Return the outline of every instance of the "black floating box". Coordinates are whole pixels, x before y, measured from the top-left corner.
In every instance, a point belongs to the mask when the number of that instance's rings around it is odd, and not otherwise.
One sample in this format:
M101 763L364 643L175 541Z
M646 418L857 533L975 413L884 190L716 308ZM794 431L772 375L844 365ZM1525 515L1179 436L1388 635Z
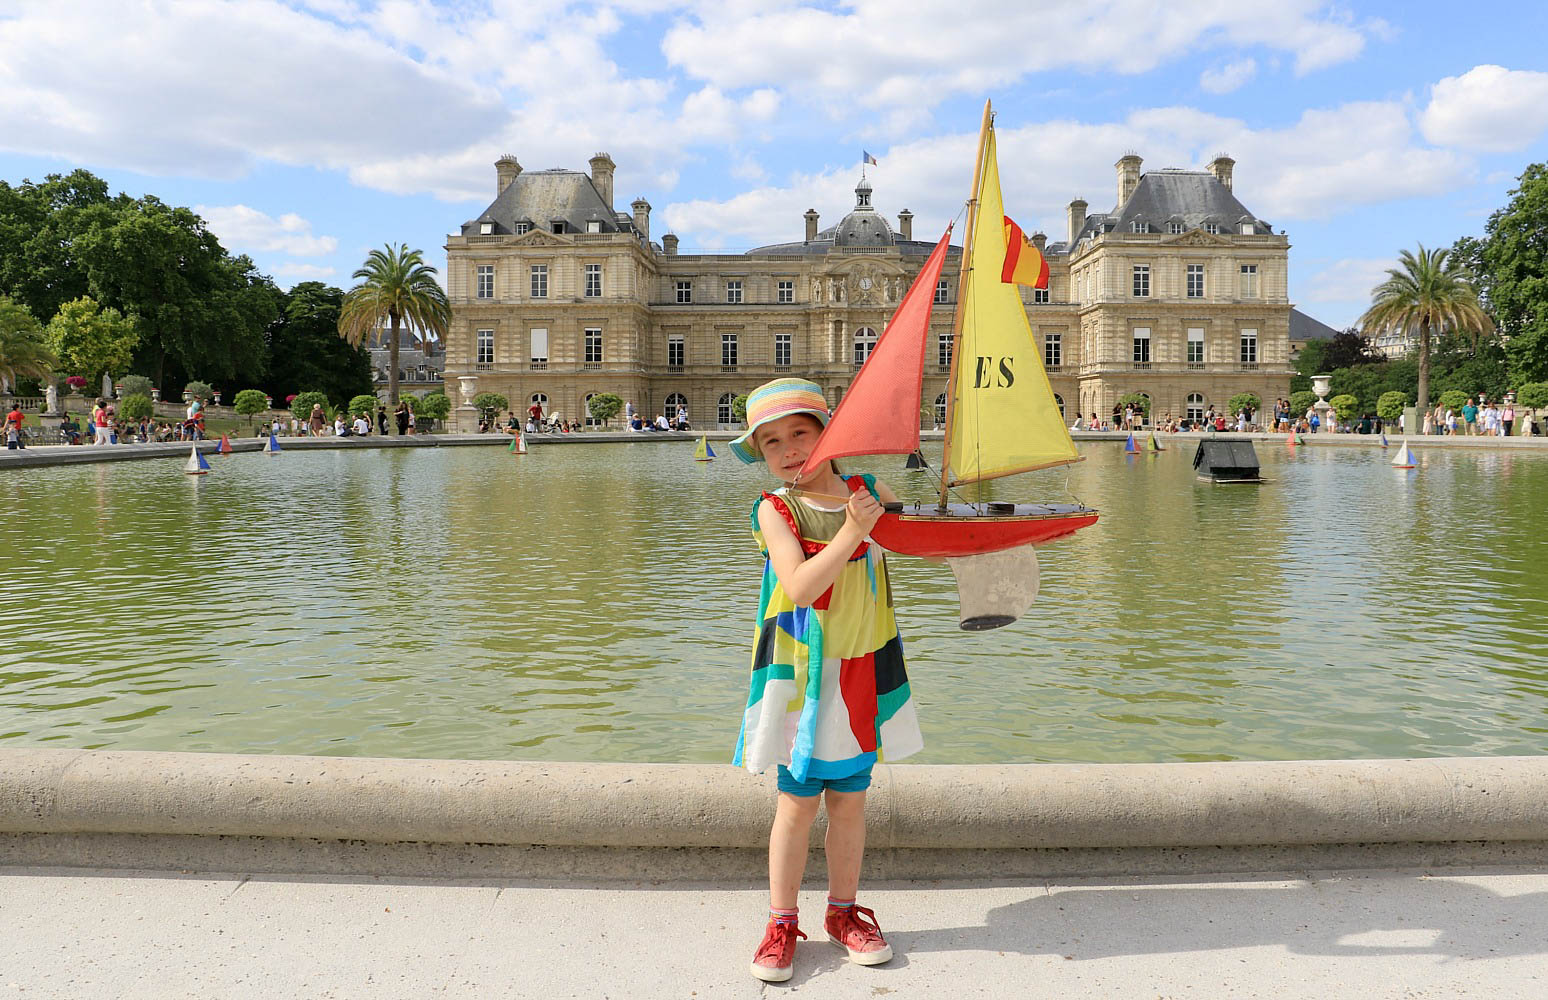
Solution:
M1261 482L1259 461L1251 441L1207 439L1200 442L1193 464L1198 477L1219 483L1248 482Z

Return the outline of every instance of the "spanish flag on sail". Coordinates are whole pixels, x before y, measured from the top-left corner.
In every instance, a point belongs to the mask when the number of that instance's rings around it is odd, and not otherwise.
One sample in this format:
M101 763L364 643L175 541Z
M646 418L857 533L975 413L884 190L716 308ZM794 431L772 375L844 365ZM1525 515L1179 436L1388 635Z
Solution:
M1006 249L1001 282L1027 285L1041 289L1047 288L1049 280L1049 266L1040 251L1026 238L1018 225L1008 217L1003 217Z

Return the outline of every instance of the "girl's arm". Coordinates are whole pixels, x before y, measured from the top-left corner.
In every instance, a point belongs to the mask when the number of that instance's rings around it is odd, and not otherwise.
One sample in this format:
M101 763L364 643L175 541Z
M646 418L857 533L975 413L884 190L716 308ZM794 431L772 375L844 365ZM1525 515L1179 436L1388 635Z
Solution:
M880 499L883 504L896 503L900 502L898 497L892 489L886 484L879 480L874 480L874 486Z
M761 504L758 511L759 525L764 538L771 563L782 588L796 605L808 607L832 586L853 551L864 539L881 515L883 507L867 492L852 494L846 509L846 521L834 538L823 550L808 558L790 526L769 503Z

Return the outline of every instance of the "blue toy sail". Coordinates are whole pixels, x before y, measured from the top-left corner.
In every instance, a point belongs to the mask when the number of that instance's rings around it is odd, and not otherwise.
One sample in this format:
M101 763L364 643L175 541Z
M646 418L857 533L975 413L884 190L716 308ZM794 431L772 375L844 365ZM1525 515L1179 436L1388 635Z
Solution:
M1389 446L1389 442L1386 438L1384 433L1382 433L1381 438L1381 447L1385 448Z
M1139 449L1136 444L1133 434L1129 433L1124 450L1128 453L1137 453Z
M271 432L262 450L267 453L274 453L282 450L276 436Z

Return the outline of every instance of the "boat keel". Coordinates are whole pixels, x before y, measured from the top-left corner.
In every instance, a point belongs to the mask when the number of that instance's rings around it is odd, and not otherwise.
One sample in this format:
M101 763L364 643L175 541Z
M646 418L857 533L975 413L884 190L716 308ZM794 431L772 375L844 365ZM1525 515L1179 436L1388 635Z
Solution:
M1024 614L1036 599L1039 589L1039 568L1035 549L1031 544L979 555L953 557L946 559L957 580L960 609L960 628L970 631L983 631L1008 625Z

